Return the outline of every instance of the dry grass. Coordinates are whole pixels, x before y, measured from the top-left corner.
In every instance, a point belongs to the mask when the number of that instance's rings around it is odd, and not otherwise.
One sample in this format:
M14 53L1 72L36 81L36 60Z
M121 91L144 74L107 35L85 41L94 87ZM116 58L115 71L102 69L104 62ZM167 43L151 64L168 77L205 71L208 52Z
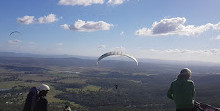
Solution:
M132 73L133 76L145 76L158 75L156 74L144 73Z
M30 87L37 86L41 83L37 83L35 82L29 83L22 81L4 81L6 82L1 82L0 85L1 83L0 88L1 89L9 89L16 86L21 86Z
M51 81L55 79L57 79L57 77L44 76L35 74L30 74L32 75L25 75L18 77L20 79L24 81L28 80L37 81Z
M92 85L87 85L89 86L85 86L85 87L81 89L75 88L68 88L65 90L72 92L85 91L98 91L102 88L101 87Z
M86 79L72 78L66 78L68 79L63 79L56 82L66 83L79 84L86 84L87 79L86 81Z

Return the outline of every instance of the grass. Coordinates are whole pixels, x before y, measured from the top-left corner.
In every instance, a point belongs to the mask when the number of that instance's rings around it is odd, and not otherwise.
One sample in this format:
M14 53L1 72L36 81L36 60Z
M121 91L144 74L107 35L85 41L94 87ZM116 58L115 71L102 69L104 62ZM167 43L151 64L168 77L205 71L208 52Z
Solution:
M87 85L89 86L86 86L81 90L86 91L98 91L102 88L101 87L92 85Z
M28 75L17 77L20 79L24 81L28 80L37 81L51 81L57 78L57 77L44 76L36 74L30 74L32 75Z
M133 76L145 76L158 75L156 74L144 73L132 73Z
M47 93L47 98L49 102L56 102L54 103L59 102L66 102L57 98L55 98L55 94L56 95L64 92L57 90L56 91L52 85L48 85L50 86L50 90L48 94Z
M66 83L79 84L86 84L87 79L73 78L66 78L68 79L63 79L56 82Z
M66 90L72 92L85 91L98 91L102 88L101 87L92 85L87 85L89 86L85 86L85 87L81 89L77 88L66 88Z
M0 73L4 72L8 72L9 71L5 69L0 67Z
M67 71L65 72L58 71L60 72L55 71L51 71L46 75L49 75L55 77L79 77L79 75L74 72L72 73L67 73Z
M31 87L40 85L38 84L40 83L34 83L36 82L29 83L22 81L4 81L6 82L1 82L0 85L1 83L0 88L1 89L9 89L16 86L22 86L29 87L27 86Z
M47 95L48 102L55 103L66 103L66 102L70 103L70 105L76 108L78 108L82 107L82 106L73 102L67 101L68 100L63 100L56 98L55 99L55 95L57 95L63 93L62 91L56 90L55 89L52 85L53 84L49 84L50 88L50 90L48 94Z

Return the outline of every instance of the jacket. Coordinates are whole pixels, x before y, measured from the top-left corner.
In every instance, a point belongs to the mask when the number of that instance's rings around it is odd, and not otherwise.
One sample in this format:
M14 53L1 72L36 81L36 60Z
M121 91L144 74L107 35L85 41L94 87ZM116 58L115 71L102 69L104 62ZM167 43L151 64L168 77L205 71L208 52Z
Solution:
M47 107L48 103L47 99L43 96L39 97L39 99L37 101L35 106L35 110L33 111L47 111Z
M192 80L182 79L177 79L172 82L170 87L167 93L167 97L173 100L174 100L175 106L176 104L176 109L182 109L193 108L194 106L194 101L193 99L195 95L195 91L194 82Z

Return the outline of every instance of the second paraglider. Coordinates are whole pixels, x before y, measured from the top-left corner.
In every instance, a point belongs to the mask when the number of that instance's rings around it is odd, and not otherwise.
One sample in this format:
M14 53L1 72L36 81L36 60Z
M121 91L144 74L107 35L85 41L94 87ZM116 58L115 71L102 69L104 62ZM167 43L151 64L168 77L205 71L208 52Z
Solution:
M9 34L11 37L11 35L16 33L20 34L22 33L18 31L14 31Z
M137 66L138 64L138 62L136 58L130 55L123 52L115 51L111 51L113 52L108 52L100 56L97 61L97 65L99 62L99 61L106 57L110 56L115 55L125 56L135 61Z

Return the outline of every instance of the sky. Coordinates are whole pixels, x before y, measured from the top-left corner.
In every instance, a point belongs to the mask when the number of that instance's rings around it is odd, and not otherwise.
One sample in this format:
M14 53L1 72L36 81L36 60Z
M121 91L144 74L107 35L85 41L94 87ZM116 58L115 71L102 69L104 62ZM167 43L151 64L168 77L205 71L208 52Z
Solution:
M220 12L219 0L141 0L0 0L0 52L12 52L23 53L44 54L73 55L97 57L109 51L120 51L125 52L137 58L171 60L211 62L220 63Z

